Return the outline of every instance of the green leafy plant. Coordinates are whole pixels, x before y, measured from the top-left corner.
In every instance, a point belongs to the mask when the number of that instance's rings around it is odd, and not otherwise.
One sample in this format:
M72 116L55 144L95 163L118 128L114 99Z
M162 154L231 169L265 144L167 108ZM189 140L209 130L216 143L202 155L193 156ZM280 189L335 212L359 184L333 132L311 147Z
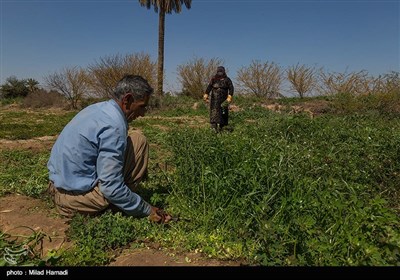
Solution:
M37 231L25 226L33 233L29 235L20 235L12 234L0 231L0 266L32 266L55 265L59 258L57 251L53 250L49 251L47 255L43 257L42 246L43 239L47 238L51 239L48 235L41 231Z
M65 252L62 257L61 263L67 265L102 265L106 264L112 259L114 250L127 245L136 238L136 234L135 227L131 220L132 218L123 217L120 213L113 214L111 211L108 211L100 216L94 217L79 215L75 216L71 222L68 234L71 239L75 241L75 247L72 249Z
M48 152L36 153L31 151L21 150L7 150L3 151L0 151L0 196L9 193L21 193L30 196L39 197L46 188L48 184L48 178L47 163L49 154Z

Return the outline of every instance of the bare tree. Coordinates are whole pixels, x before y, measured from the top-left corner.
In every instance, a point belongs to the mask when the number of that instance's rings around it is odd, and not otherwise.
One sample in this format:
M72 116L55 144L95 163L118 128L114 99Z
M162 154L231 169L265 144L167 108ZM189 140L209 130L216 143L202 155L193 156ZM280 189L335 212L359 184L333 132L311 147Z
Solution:
M287 78L291 85L291 88L297 92L299 94L300 98L303 98L307 92L309 92L315 87L316 81L314 75L315 77L315 68L311 68L304 65L300 65L298 64L292 66L287 69Z
M338 73L334 72L332 73L326 72L321 68L319 75L321 82L318 89L320 93L329 95L341 93L351 94L355 95L365 93L365 85L368 78L368 73L363 70L358 72L342 73Z
M244 93L252 93L257 96L261 96L269 98L275 98L281 96L280 92L280 88L282 81L282 72L279 66L273 62L267 62L269 61L263 63L257 60L253 60L250 66L239 68L237 75L237 80L241 89Z
M362 94L367 95L375 93L382 92L383 86L383 79L381 75L380 75L377 77L369 76L362 80L361 82L360 89L361 87Z
M224 63L223 59L216 58L212 58L207 61L202 58L196 58L196 57L191 60L185 64L179 65L177 69L179 75L178 78L182 86L182 93L187 96L190 96L194 98L202 98L204 92L212 76L215 74L216 68Z
M384 90L385 92L390 93L396 93L394 92L400 93L400 72L392 71L383 76Z
M84 70L78 67L65 67L60 71L45 77L45 83L52 89L61 92L61 94L65 96L68 101L73 109L77 109L78 103L87 90L88 88L87 76Z
M398 72L392 71L388 73L383 75L379 75L378 77L370 77L366 80L364 86L366 95L367 94L371 94L375 93L388 94L398 92L400 92L400 73Z
M152 61L149 55L144 53L139 53L137 54L130 54L123 56L119 54L102 57L94 63L88 66L89 74L89 83L94 95L104 98L110 97L114 89L117 82L126 74L140 75L144 78L148 80L149 84L154 87L156 79L156 63Z

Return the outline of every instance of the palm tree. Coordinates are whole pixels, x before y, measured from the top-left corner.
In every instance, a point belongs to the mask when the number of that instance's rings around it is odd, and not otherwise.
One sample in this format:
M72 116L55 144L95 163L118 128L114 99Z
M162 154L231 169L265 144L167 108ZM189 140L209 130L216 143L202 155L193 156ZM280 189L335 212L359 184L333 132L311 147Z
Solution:
M39 83L39 82L34 79L30 78L26 80L26 84L28 88L30 93L31 93L39 89L38 87Z
M146 6L148 10L153 6L156 13L159 11L159 27L158 50L158 70L157 74L158 78L157 87L157 93L162 96L163 92L163 86L164 64L164 46L165 24L165 13L171 14L173 10L176 13L180 13L182 9L182 4L184 4L188 10L191 8L191 0L139 0L140 6Z

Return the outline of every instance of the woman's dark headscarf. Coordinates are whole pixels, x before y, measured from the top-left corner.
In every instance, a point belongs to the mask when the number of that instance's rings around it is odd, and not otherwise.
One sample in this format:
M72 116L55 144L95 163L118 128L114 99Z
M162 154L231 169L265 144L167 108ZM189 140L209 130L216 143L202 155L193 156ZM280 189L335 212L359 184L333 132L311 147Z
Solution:
M213 77L216 79L226 78L227 76L225 70L226 69L222 66L218 66L217 69L217 74Z

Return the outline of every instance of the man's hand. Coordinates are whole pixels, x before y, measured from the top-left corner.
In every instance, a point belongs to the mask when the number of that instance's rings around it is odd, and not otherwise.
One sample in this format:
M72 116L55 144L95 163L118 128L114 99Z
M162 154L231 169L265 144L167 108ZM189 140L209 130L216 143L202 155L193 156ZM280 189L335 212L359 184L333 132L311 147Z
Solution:
M228 95L227 99L225 99L229 102L227 103L231 103L232 99L232 95Z
M206 102L208 102L208 95L206 92L203 96L203 100Z
M152 206L151 207L151 212L148 218L150 221L158 223L163 223L161 224L167 223L173 218L162 209Z

